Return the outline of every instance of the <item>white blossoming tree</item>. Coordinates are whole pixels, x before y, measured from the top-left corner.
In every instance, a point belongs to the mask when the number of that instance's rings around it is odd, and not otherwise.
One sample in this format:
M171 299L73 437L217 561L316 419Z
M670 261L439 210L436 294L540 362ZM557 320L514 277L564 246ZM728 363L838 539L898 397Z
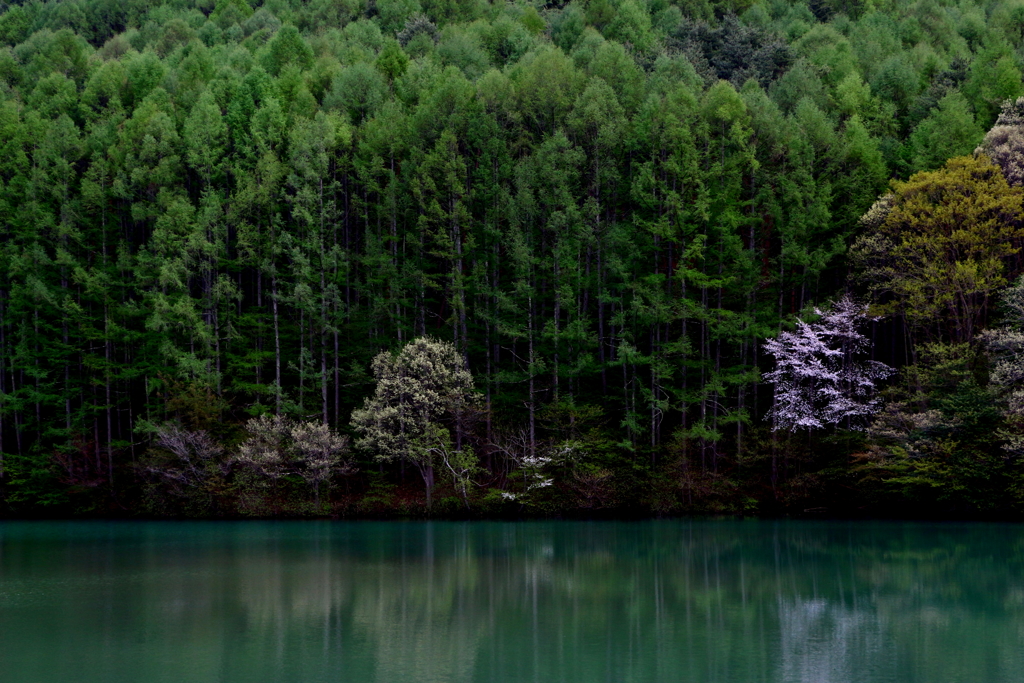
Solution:
M1024 455L1024 276L1003 292L1000 298L1004 319L1000 325L982 333L981 338L990 354L992 362L990 381L992 386L1004 401L1004 416L1007 424L1001 434L1005 442L1004 449L1016 456Z
M216 508L216 497L213 492L222 484L230 469L229 463L224 457L224 448L205 430L190 430L176 423L167 423L155 429L154 448L149 451L140 463L140 471L145 477L147 490L146 505L156 512L165 514L168 510L189 515L207 515Z
M763 349L776 360L776 368L764 376L775 387L775 399L768 416L774 423L773 429L812 430L845 423L846 428L863 428L864 420L879 410L876 382L892 374L893 369L882 363L858 358L869 349L870 342L858 329L868 318L865 307L844 296L827 311L814 309L820 320L810 323L798 319L796 331L782 333L775 339L767 340Z
M1001 169L1008 183L1012 186L1024 185L1024 98L1003 102L1001 112L993 128L988 131L979 147L975 150L975 154L985 154Z
M336 474L349 474L356 470L347 459L349 452L349 438L337 433L327 425L316 421L296 422L284 416L263 415L249 420L245 427L250 437L240 445L235 461L250 468L275 482L289 474L297 474L312 488L314 495L314 504L319 510L321 486Z
M204 430L188 430L175 423L167 423L157 429L155 445L176 457L175 461L160 467L150 464L147 468L149 473L163 478L183 490L201 488L211 477L224 473L221 458L224 449Z
M518 470L522 480L522 490L518 493L505 490L500 493L502 499L527 505L535 503L539 492L555 483L555 471L579 460L582 449L581 442L574 440L555 442L545 441L540 444L535 444L527 429L521 429L501 435L491 446L507 460L513 470ZM581 472L582 480L578 480L582 487L587 487L586 477L595 472ZM601 484L608 476L604 476L599 482L591 478L590 483Z
M356 443L358 448L371 452L378 461L405 460L418 469L424 481L428 508L435 481L435 466L451 474L460 493L466 498L468 478L474 470L476 459L463 440L467 421L475 414L481 397L474 389L473 378L461 353L449 342L423 337L409 342L396 354L384 352L373 358L372 369L377 382L374 394L366 400L363 408L352 412L352 425L360 437Z

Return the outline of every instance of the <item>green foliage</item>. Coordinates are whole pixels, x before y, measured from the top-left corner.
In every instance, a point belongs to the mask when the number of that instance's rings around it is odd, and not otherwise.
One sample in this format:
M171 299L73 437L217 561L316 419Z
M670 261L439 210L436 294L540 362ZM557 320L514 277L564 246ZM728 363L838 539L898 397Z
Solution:
M902 382L891 389L887 405L868 432L873 442L867 453L858 456L860 472L865 476L865 489L876 487L907 502L936 507L950 513L1006 513L1016 508L1017 502L1009 494L1014 480L1019 477L1019 464L1008 460L1001 451L1000 429L1003 419L992 391L985 386L987 382L982 361L976 349L966 344L930 344L918 349L918 364L904 368Z
M390 487L414 461L439 467L438 492L462 509L480 504L484 487L526 498L493 503L499 512L624 509L747 510L753 500L796 506L821 493L830 479L813 468L843 466L814 458L819 443L794 445L791 458L756 428L771 401L759 378L768 369L759 343L847 286L846 246L857 239L881 311L905 315L917 340L969 342L986 323L992 298L1018 270L1016 123L1004 119L983 144L1011 185L980 160L944 161L972 150L1006 98L1020 95L1020 20L1014 7L968 1L959 5L595 0L548 6L459 0L122 2L52 1L14 4L0 13L0 475L0 498L22 511L39 506L102 510L117 496L141 496L165 514L264 514L356 510L371 481L365 473L350 498L331 488L317 506L299 467L271 483L251 466L227 474L214 466L192 496L133 462L180 468L181 455L153 446L153 426L177 421L188 432L206 432L227 459L248 419L262 415L348 430L351 415L373 391L372 358L429 335L453 344L483 397L468 424L433 412L420 424L417 449L394 451L373 486ZM932 172L895 185L896 197L875 223L857 223L891 178L906 179L912 169ZM941 409L963 421L980 410L981 394L965 385L962 402ZM401 484L379 499L415 511L422 496ZM544 469L523 464L565 447L574 455ZM978 201L938 201L969 190ZM553 483L526 493L535 474ZM880 322L880 342L899 335Z
M277 31L267 45L263 58L264 67L271 75L278 76L287 65L293 64L303 70L312 67L314 55L312 50L294 26L286 25Z
M1000 107L1005 101L1015 99L1024 93L1020 68L1010 46L994 39L985 49L981 50L971 65L970 74L964 85L964 92L971 102L981 121L987 125L995 119Z
M378 55L375 65L388 79L390 82L405 74L409 64L409 59L402 49L399 43L394 40L388 40Z
M928 170L940 167L950 158L969 154L977 145L983 133L980 126L976 122L966 99L959 92L954 92L940 100L935 110L917 126L910 138L910 143L913 150L913 165L916 170Z

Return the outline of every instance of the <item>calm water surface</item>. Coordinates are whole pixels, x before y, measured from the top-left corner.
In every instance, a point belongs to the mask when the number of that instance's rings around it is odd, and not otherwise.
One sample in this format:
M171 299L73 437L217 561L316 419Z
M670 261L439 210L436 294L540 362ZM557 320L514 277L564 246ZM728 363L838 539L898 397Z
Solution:
M1024 680L1024 527L1015 525L740 521L660 521L635 523L346 523L332 522L210 523L0 522L0 678L4 683L295 682L655 682L1018 682Z

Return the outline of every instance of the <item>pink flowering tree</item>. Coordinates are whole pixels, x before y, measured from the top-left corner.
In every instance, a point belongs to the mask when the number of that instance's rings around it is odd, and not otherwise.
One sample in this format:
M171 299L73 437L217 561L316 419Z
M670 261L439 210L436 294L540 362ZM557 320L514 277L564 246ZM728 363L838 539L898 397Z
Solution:
M858 329L869 319L865 307L844 296L827 311L814 309L820 320L810 323L798 319L796 330L783 332L775 339L766 340L764 350L776 360L775 369L765 375L765 379L774 385L775 399L768 416L773 422L773 430L811 430L841 424L847 428L858 429L863 428L865 420L879 410L876 383L892 374L894 370L885 364L861 358L870 348L870 342Z

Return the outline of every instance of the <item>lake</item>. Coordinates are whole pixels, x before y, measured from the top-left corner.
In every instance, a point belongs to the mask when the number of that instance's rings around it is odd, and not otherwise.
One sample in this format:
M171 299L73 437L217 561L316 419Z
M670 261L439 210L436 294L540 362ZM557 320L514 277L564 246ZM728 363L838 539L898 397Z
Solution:
M674 520L639 522L0 522L0 680L9 683L290 682L690 682L1007 682L1024 680L1024 525L938 523Z

